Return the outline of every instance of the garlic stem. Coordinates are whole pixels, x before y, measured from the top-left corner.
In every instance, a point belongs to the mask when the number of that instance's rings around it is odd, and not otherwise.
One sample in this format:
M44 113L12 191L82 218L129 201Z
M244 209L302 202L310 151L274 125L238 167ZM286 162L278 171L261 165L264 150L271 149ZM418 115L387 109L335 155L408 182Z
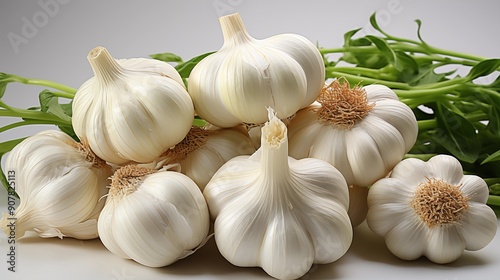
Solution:
M112 82L115 78L121 76L121 74L124 70L123 69L110 54L106 48L99 46L91 50L88 55L87 58L94 72L97 81L101 82L105 84Z
M269 120L262 129L261 142L261 152L262 150L261 158L262 178L267 179L269 184L261 184L264 186L271 186L282 187L283 182L287 181L290 174L290 170L288 162L288 146L287 129L283 122L278 119L275 113L272 109L268 108L269 116Z
M239 14L235 13L237 14L233 14L221 17L219 19L223 35L224 42L224 46L226 46L244 43L253 40L247 32L245 28L244 24Z

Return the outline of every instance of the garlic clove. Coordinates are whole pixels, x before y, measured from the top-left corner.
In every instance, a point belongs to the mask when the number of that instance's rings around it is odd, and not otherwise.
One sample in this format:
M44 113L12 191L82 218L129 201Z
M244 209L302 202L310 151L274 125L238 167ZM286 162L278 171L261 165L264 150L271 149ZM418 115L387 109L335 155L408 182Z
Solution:
M399 99L397 95L392 90L388 90L388 87L387 87L383 85L371 84L372 85L367 85L363 87L365 91L369 92L369 98L370 102L377 102L385 100L390 99L397 101L399 101Z
M408 217L406 211L408 207L408 203L373 203L370 189L369 198L368 212L366 217L367 223L370 229L375 233L381 236L385 236L395 227L402 221Z
M367 131L366 131L360 127L355 127L346 134L345 143L360 143L354 148L347 148L347 154L348 162L350 163L354 178L356 178L355 184L362 186L368 186L373 183L373 178L381 177L378 175L387 173L383 159L376 144L370 136Z
M470 202L476 202L486 204L488 199L489 193L489 189L485 181L481 178L477 176L473 175L468 175L470 176L463 177L457 185L458 185L460 189Z
M421 232L422 224L417 220L414 217L411 213L407 213L391 230L387 232L385 241L388 248L393 254L402 259L407 260L413 260L419 258L425 251L427 245L426 240L427 236ZM389 219L389 216L384 218Z
M387 175L401 159L401 155L407 152L403 149L406 145L403 137L399 131L395 127L376 117L366 118L358 125L366 132L376 145L379 154L384 155L382 158L385 171L381 171L386 173Z
M216 125L220 127L233 127L238 125L242 122L226 108L219 93L218 89L219 85L216 81L219 79L219 72L206 70L203 66L205 64L214 69L219 69L222 63L228 55L227 52L218 51L220 55L216 56L210 55L206 57L193 68L188 80L189 93L191 96L195 107L196 113L208 122ZM210 104L210 106L205 105Z
M407 152L412 148L415 143L417 137L418 131L418 127L415 116L409 107L405 106L400 106L401 102L396 100L388 99L384 99L376 102L376 106L370 111L370 114L376 116L381 119L385 121L395 127L400 133L406 141L405 142L405 148Z
M432 173L428 166L425 162L418 159L412 158L408 158L398 163L391 172L391 178L405 178L405 181L410 183L413 182L425 182L427 178L433 178Z
M460 163L457 159L453 157L437 155L428 160L427 163L429 167L432 171L432 177L441 179L452 185L458 185L463 177L462 167Z
M306 107L314 102L319 95L324 84L325 78L325 68L323 58L321 54L313 43L304 37L296 34L281 34L279 35L273 36L261 41L265 45L281 50L289 55L300 64L303 69L306 76L307 86L306 96L303 101L301 107L302 108Z
M163 76L170 78L174 80L178 83L185 88L184 82L183 82L182 78L175 68L161 61L149 59L139 58L130 58L128 59L117 59L120 65L121 65L125 68L130 69L137 69L138 71L151 72L151 74L155 74Z
M270 275L279 279L295 279L301 277L310 269L315 259L315 251L309 235L301 226L300 218L296 216L291 211L281 211L282 215L277 215L271 218L268 222L267 229L262 240L261 245L263 249L260 255L260 262L263 269Z
M224 81L224 87L220 88L222 102L229 112L240 120L245 123L254 123L258 124L263 123L267 120L267 114L266 107L271 107L276 108L277 116L283 119L292 115L300 109L300 103L291 101L292 100L304 100L306 91L306 82L303 70L298 63L286 54L276 50L269 50L265 48L254 50L255 46L251 45L241 50L233 55L230 60L225 61L217 71L221 73L234 73L230 78ZM238 73L244 73L244 79L234 75ZM236 64L234 61L241 61L245 63ZM272 62L267 61L272 58Z
M463 253L465 248L465 244L464 240L457 227L453 225L448 226L441 226L434 229L428 233L427 240L427 249L425 253L426 257L430 260L436 263L442 264L451 262L459 258Z
M473 251L483 249L493 239L497 231L497 218L493 210L489 206L482 203L475 203L470 201L468 210L461 221L461 225L462 229L460 233L465 241L465 249Z

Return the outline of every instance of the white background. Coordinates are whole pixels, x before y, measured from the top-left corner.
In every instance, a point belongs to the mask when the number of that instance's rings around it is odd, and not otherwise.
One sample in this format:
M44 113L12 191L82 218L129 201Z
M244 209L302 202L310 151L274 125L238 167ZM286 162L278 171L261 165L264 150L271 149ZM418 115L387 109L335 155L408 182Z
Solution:
M201 53L216 50L223 44L217 17L239 11L250 34L256 38L262 38L281 33L298 33L323 47L340 47L343 42L343 34L351 29L368 26L370 15L377 10L381 27L388 32L401 37L415 38L416 26L414 20L418 18L423 22L422 33L427 42L438 47L488 57L500 57L500 40L498 36L500 1L421 1L399 0L355 1L287 1L241 0L128 1L108 0L97 1L55 0L24 1L4 0L0 3L0 71L28 77L53 80L76 88L93 74L86 59L87 53L97 45L105 46L115 58L144 57L154 53L171 52L178 54L186 60ZM3 234L0 245L0 279L113 279L120 280L145 279L268 279L262 269L233 267L219 255L213 240L195 254L169 267L158 269L147 268L133 262L120 259L107 251L98 240L88 241L28 238L18 242L18 273L8 273L6 264L7 244ZM435 265L424 259L411 262L399 261L388 252L381 238L373 235L364 224L355 230L354 242L349 252L341 260L329 265L314 266L304 279L496 279L500 273L500 240L499 236L486 248L477 252L468 252L458 261L448 265ZM8 89L4 99L8 104L26 108L38 104L37 93L44 88L12 84ZM30 134L45 127L24 128L0 135L0 141ZM0 205L4 208L7 202L5 191L0 188ZM21 43L11 40L16 36L24 38ZM0 125L9 121L2 118ZM372 33L369 28L362 32ZM51 3L48 8L42 3Z

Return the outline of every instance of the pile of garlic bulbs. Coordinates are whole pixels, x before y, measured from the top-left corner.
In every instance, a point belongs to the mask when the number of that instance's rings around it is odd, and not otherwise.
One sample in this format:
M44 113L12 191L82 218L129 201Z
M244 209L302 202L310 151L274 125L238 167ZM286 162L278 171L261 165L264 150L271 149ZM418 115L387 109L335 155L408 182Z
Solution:
M105 47L95 47L87 56L95 75L80 86L72 104L72 125L79 142L59 131L47 131L28 137L9 153L4 169L16 171L20 204L13 216L3 213L0 225L7 233L8 219L15 218L22 237L25 231L33 231L42 237L100 238L105 247L115 255L152 267L162 267L193 254L213 235L220 253L233 265L245 267L259 266L276 279L296 279L306 274L313 264L333 263L345 254L353 241L353 229L366 219L370 228L384 237L391 252L402 259L414 259L423 255L438 263L452 262L466 250L478 250L487 245L496 233L496 216L486 204L487 186L481 178L464 175L458 162L440 156L425 163L415 160L402 160L416 142L418 127L413 111L399 100L392 90L380 84L354 88L341 78L326 84L323 58L315 45L305 38L295 34L283 34L260 40L250 37L239 15L233 14L219 18L225 42L220 50L204 58L193 68L186 85L176 69L166 62L144 58L114 59ZM205 127L192 126L195 115L207 122ZM432 246L441 241L445 246Z

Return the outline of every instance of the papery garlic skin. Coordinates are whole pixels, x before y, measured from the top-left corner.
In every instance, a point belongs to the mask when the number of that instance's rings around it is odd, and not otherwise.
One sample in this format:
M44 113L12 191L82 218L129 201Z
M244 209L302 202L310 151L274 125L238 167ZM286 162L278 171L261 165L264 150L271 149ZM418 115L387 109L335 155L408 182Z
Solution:
M5 170L11 170L15 172L16 191L20 198L20 202L13 217L16 221L16 239L24 236L26 231L33 231L41 237L47 238L52 237L71 237L79 239L92 239L98 237L97 226L97 219L105 201L98 201L107 191L108 178L111 174L111 170L102 160L95 158L82 150L81 146L65 133L55 130L46 130L30 136L17 145L8 155L5 164ZM5 232L10 215L4 213L0 222L1 227Z
M497 219L495 213L486 203L489 192L487 185L483 179L474 175L464 175L459 161L453 157L446 155L438 155L425 162L418 159L409 158L402 161L393 170L390 177L379 180L369 189L367 223L371 230L377 234L384 237L388 248L394 255L405 260L412 260L424 256L436 263L449 263L459 258L465 250L479 250L486 246L495 236L497 229ZM433 183L440 182L435 188L452 191L443 193L441 197L450 203L426 203L426 208L416 208L414 203L429 182ZM426 211L432 211L432 216L425 216ZM436 196L438 192L434 189L432 196ZM463 204L453 205L459 200Z
M325 72L324 63L318 49L309 41L301 36L293 34L283 34L261 40L254 39L246 31L239 14L233 14L219 18L224 38L224 43L220 50L206 57L195 66L190 75L188 81L189 93L193 100L197 114L208 122L220 127L232 127L242 123L263 124L267 119L266 106L273 107L279 118L286 118L292 115L299 109L308 105L314 101L318 95L324 82Z
M321 160L311 158L296 160L288 156L286 126L270 112L270 121L262 128L262 147L251 156L239 156L229 161L220 168L205 188L204 195L208 203L211 215L215 218L214 231L217 246L222 255L235 266L260 266L271 276L280 279L296 279L307 273L313 263L330 263L344 255L352 241L352 230L347 211L349 201L347 185L340 172L331 165Z
M144 163L153 161L167 149L173 146L182 140L190 129L194 116L194 107L180 76L172 66L167 63L153 59L139 58L115 60L104 47L96 47L88 54L88 59L94 71L95 76L83 83L76 93L73 103L73 113L72 122L75 132L79 138L88 141L90 146L97 155L108 162L119 164L130 162L137 162Z
M196 184L185 175L174 171L155 171L145 168L140 168L125 166L116 171L113 177L113 182L104 208L100 214L98 228L101 240L107 249L113 253L123 258L130 259L149 267L162 267L170 264L193 253L207 238L210 222L208 208L201 192ZM131 184L122 184L127 182Z
M348 184L363 187L369 186L377 180L386 176L395 165L399 162L415 143L418 132L416 117L409 107L398 100L397 95L387 87L382 85L369 85L362 88L354 88L353 90L366 92L367 104L369 108L364 116L354 116L349 126L337 125L332 121L322 118L321 113L328 117L326 112L322 112L334 98L329 95L331 91L348 91L349 84L345 83L341 85L336 81L325 87L324 94L327 94L325 105L315 102L310 106L299 111L289 124L290 156L298 159L308 157L322 159L334 165L344 176Z
M208 129L197 127L193 127L186 137L178 144L164 153L159 160L164 160L166 164L180 163L181 168L181 172L193 180L199 187L202 192L206 185L220 167L229 160L240 155L249 155L256 151L255 146L243 127L227 128Z

